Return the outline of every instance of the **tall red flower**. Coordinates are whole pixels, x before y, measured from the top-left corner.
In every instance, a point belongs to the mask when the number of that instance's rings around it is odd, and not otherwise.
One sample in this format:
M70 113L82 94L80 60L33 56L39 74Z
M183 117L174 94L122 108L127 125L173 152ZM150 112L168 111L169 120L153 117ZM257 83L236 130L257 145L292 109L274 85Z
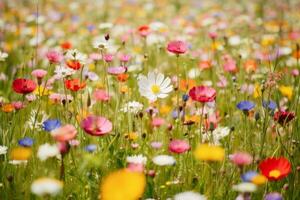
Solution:
M75 70L79 70L81 67L81 63L79 61L75 60L68 60L66 63L68 67Z
M179 40L177 41L172 41L168 43L167 48L168 51L177 55L182 54L184 54L187 50L187 44L184 42Z
M77 91L84 88L86 85L86 83L81 81L79 80L81 79L72 79L68 80L65 80L65 84L66 88L72 91Z
M193 87L189 92L189 96L193 99L191 100L197 101L202 103L211 102L215 100L216 96L216 90L213 88L205 86L195 86L197 87Z
M284 157L281 157L277 158L267 158L267 159L262 161L259 165L259 168L261 172L264 176L268 178L268 180L275 181L279 180L286 177L291 171L291 165L289 161L285 158Z
M36 89L37 85L33 80L21 78L18 78L13 81L12 87L15 92L21 94L27 94L32 92Z
M66 42L61 43L61 45L60 45L62 49L67 50L72 48L72 44L70 42L66 41Z
M284 125L288 123L289 122L294 119L295 115L295 113L287 111L277 111L274 115L274 120L278 122L279 124Z
M139 34L143 37L146 37L150 32L150 27L146 25L142 25L144 26L140 26L138 29Z

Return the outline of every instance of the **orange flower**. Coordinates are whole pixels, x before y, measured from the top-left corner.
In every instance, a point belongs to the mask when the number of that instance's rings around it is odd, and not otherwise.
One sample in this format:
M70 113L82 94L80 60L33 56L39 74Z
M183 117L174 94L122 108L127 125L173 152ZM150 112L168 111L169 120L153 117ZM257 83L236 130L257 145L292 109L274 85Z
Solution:
M60 45L62 49L67 50L72 48L72 44L70 42L66 41L66 42L61 43L61 45Z
M213 66L212 65L210 60L206 60L204 61L200 61L198 65L201 70L209 69Z
M2 107L2 111L8 113L14 111L14 106L13 105L9 103L10 104L4 104Z
M189 90L195 86L196 86L196 81L192 79L189 79L185 80L180 80L179 88L181 91L185 91Z
M68 60L66 63L68 67L72 69L77 70L81 68L81 63L79 61L73 60Z
M244 63L244 67L247 72L251 72L254 71L252 72L256 71L257 67L257 62L256 64L255 60L248 60Z
M121 82L126 82L128 80L129 76L130 75L124 73L122 74L117 75L117 79Z
M80 79L71 79L69 80L65 80L65 84L66 88L72 91L77 91L84 88L86 85L86 83L85 82L81 82Z
M285 158L283 157L279 157L281 158L269 158L265 160L264 160L259 164L259 168L261 172L264 176L268 178L268 180L275 181L279 180L287 176L291 171L291 165L289 161Z

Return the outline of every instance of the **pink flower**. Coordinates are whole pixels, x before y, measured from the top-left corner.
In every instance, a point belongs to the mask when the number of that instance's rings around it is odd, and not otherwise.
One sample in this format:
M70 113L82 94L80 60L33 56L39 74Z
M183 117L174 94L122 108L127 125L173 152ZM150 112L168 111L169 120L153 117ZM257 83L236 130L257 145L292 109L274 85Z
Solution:
M62 61L63 57L59 52L52 50L53 51L49 51L46 55L46 56L50 63L58 63Z
M77 130L76 129L73 125L68 124L66 125L59 127L61 128L54 129L51 133L55 140L61 142L65 142L71 140L75 138L77 134Z
M90 59L95 61L100 60L101 60L102 57L101 54L97 53L91 53L89 56Z
M19 110L25 107L23 103L24 102L18 101L14 101L16 102L12 102L12 104L15 109L15 110Z
M76 139L71 140L69 141L69 145L72 146L76 147L80 145L80 141Z
M217 38L218 34L215 32L210 32L208 33L210 38L213 39L213 40Z
M189 92L189 96L193 99L191 100L197 101L202 103L211 102L215 100L216 96L216 90L213 88L205 86L195 86L197 87L193 87Z
M297 69L293 69L291 72L292 75L294 76L298 76L299 74L299 70Z
M124 74L122 73L126 72L127 68L122 66L118 67L109 67L107 70L109 74L115 75Z
M152 143L150 144L152 148L156 149L160 149L162 147L162 143L157 141L152 141L154 142L150 142Z
M107 119L103 117L92 115L89 116L83 120L82 119L81 125L82 129L87 133L94 136L100 136L104 135L108 133L112 130L112 123Z
M112 61L113 61L113 55L111 54L105 54L104 57L105 62L109 62L108 63Z
M70 147L69 143L65 142L59 142L57 145L59 150L61 154L65 154L69 152L70 148Z
M53 93L49 95L49 99L54 103L60 103L61 101L61 94L55 93Z
M159 127L165 123L165 120L162 118L153 118L152 121L151 125L154 127Z
M187 44L185 42L181 41L177 40L179 41L173 41L169 42L167 46L167 50L172 53L179 55L180 54L184 54L187 50Z
M128 169L133 172L143 172L144 170L144 165L140 163L129 163L127 167L127 169Z
M42 69L35 69L37 70L33 70L31 73L31 75L37 78L37 79L41 79L45 76L47 75L47 71Z
M172 140L169 144L169 151L175 153L180 154L185 152L189 150L190 148L190 146L188 142L183 140L181 140L175 139L177 140Z
M109 101L110 97L106 91L104 90L96 89L93 94L94 99L97 101L102 101L104 102Z
M251 163L253 160L252 156L249 154L245 152L236 152L238 153L231 154L229 157L231 161L235 164L239 166L247 165L251 164Z
M217 82L217 86L220 88L225 88L226 87L228 83L227 84L227 80L225 76L220 76L219 78L219 82Z
M120 61L123 62L128 62L131 58L131 56L129 55L124 54L120 56Z
M223 67L224 71L228 72L233 73L237 72L237 68L236 63L233 59L229 59L224 61L226 62L223 64Z

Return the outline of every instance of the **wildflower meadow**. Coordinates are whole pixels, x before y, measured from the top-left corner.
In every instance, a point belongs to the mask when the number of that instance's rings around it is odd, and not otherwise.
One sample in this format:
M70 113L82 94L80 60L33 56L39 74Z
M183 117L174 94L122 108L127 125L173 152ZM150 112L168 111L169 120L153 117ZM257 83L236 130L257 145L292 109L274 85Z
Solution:
M80 200L282 200L300 200L300 195L300 45L300 0L90 0L0 0L0 200L29 200L33 199Z

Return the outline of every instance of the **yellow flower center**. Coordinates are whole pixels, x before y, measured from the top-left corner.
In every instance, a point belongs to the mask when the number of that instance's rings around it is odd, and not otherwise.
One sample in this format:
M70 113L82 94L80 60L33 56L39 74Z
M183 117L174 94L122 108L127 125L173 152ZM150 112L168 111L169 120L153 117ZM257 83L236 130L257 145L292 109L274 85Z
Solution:
M269 176L274 178L278 178L281 174L279 170L273 170L269 172Z
M154 94L158 94L160 91L160 87L158 85L154 85L151 87L151 90Z

